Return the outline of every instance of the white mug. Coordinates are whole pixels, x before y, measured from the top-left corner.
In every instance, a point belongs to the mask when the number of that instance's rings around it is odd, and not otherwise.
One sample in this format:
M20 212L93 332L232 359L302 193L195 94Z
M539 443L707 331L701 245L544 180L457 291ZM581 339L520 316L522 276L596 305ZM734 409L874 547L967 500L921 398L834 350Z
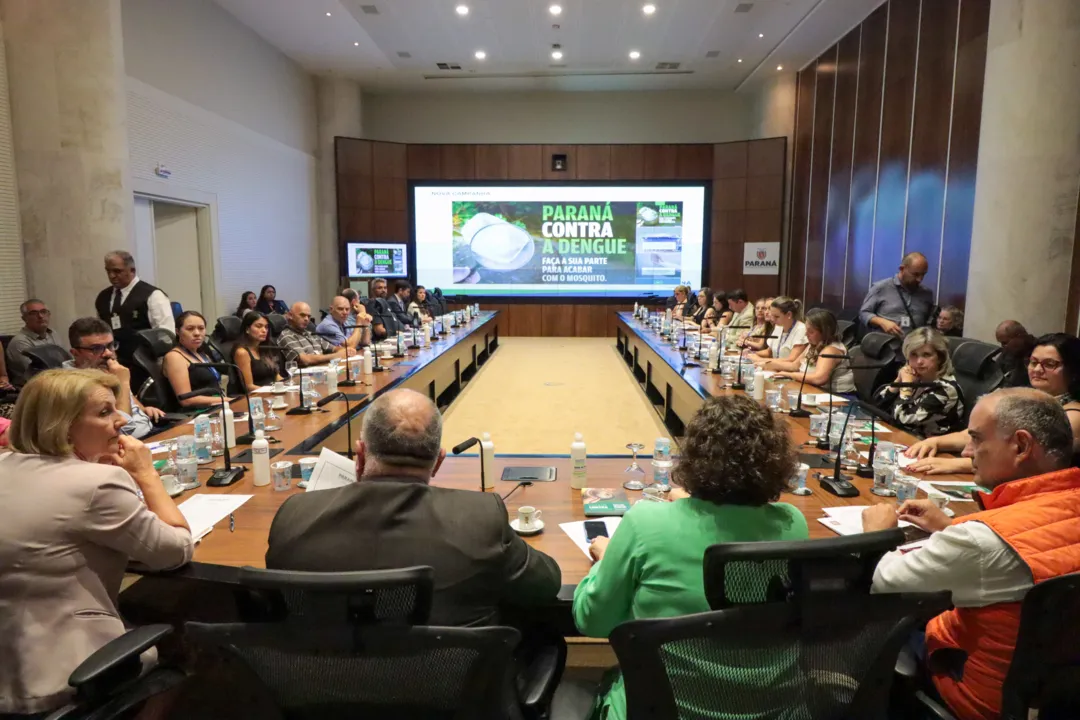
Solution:
M272 391L275 393L284 393L286 390L285 382L281 381L275 381L272 386Z
M179 479L174 475L169 474L161 476L164 488L169 495L174 496L183 490Z
M524 530L530 530L534 528L534 522L539 521L542 515L542 511L532 506L521 506L518 510L518 521L519 529Z
M930 501L939 509L943 510L948 504L950 499L945 493L932 492L927 494Z

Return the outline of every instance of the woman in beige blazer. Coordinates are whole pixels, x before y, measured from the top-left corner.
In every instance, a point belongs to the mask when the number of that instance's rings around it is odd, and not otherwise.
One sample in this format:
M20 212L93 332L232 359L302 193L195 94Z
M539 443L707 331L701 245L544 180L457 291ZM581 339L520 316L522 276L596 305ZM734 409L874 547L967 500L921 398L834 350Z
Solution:
M0 713L31 714L55 709L71 699L67 680L71 672L93 652L126 631L115 604L127 563L133 559L153 569L173 568L190 561L194 545L188 525L162 485L146 445L119 432L125 421L115 405L118 380L102 371L65 369L44 372L28 382L19 398L7 437L11 450L0 456Z

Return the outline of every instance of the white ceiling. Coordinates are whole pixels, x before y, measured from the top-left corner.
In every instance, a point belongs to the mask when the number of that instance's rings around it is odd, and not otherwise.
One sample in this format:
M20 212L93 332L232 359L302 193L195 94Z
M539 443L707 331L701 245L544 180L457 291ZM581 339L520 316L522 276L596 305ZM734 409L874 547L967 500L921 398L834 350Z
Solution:
M652 0L658 10L650 17L641 12L646 0L215 0L222 7L312 73L341 75L358 80L364 88L385 91L569 90L749 89L776 72L778 64L789 70L802 68L870 13L884 0L729 0ZM681 63L677 72L656 71L658 62ZM550 58L553 43L561 44L564 57L559 62ZM460 64L461 70L438 70L439 62ZM558 18L547 11L554 1L564 8ZM460 3L471 9L464 18L454 11ZM375 5L379 14L366 14L361 7ZM473 57L477 49L487 52L483 62ZM739 4L752 5L747 12L735 12ZM631 49L642 53L637 61L629 59ZM720 53L714 58L705 57L710 50ZM412 58L400 58L398 52L408 52Z

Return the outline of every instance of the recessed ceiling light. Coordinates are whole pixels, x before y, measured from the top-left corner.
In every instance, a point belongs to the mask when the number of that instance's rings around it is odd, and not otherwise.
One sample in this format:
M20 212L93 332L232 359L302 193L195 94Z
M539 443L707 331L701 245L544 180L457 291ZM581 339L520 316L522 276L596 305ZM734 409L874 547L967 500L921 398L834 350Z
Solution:
M560 15L562 11L562 7L558 4L554 4L549 7L549 12L553 15Z
M758 36L759 38L763 38L764 37L763 33L759 33Z
M468 14L469 10L468 6L464 5L459 5L455 8L458 15L464 16Z
M742 63L743 62L742 58L740 58L736 61L739 63Z
M563 54L560 50L556 50L551 53L551 57L556 60L559 60L563 58Z
M486 57L486 52L482 50L478 50L474 54L477 60L484 60Z
M640 58L640 52L636 50L632 50L634 51L630 51L629 55L630 59L631 59L635 60Z
M778 65L777 68L778 71L782 71L783 70L783 66L782 65Z
M326 12L326 16L329 17L333 16L332 15L331 12Z
M656 11L656 6L653 4L645 4L642 9L645 15L653 15Z

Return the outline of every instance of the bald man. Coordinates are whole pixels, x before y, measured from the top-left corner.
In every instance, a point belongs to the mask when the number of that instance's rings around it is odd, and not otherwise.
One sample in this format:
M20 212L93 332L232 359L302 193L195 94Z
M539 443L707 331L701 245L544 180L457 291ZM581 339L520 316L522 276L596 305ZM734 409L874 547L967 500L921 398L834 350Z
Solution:
M365 412L360 440L356 443L358 482L344 487L295 495L282 505L273 522L265 561L268 568L304 571L337 572L431 566L436 577L430 625L475 626L499 623L499 605L533 605L554 602L561 586L561 570L551 557L530 547L509 526L507 511L499 494L437 487L430 484L446 456L441 446L442 419L437 407L425 395L401 388L378 397Z
M333 298L329 310L329 314L318 324L315 333L325 339L338 348L347 347L354 349L370 344L371 336L371 317L362 311L354 318L352 312L353 305L347 297L340 295Z
M905 255L896 275L879 281L871 286L860 308L860 321L867 331L878 331L901 337L916 328L928 325L931 318L934 300L932 291L920 284L929 270L927 258L917 251Z
M287 361L296 361L301 367L324 364L335 358L344 358L353 353L347 346L338 348L328 340L310 331L309 326L312 318L310 306L303 302L295 302L286 314L287 326L282 332L277 343L283 348Z
M1028 362L1036 343L1036 338L1028 332L1022 324L1014 320L1005 320L998 325L995 333L997 342L1001 345L1002 350L996 360L1005 377L1004 385L1008 387L1021 387L1030 385L1027 369Z

